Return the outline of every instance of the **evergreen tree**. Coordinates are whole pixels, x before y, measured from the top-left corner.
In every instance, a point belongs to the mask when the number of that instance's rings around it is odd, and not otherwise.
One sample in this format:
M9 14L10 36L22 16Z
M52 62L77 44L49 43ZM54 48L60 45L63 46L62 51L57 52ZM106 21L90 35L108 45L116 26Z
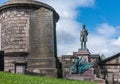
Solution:
M107 58L105 56L103 53L100 57L101 61Z

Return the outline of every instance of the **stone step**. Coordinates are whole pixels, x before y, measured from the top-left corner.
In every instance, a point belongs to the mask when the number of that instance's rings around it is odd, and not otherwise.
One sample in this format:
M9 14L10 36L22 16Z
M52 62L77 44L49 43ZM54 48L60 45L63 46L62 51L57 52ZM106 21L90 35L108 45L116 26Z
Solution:
M97 84L106 84L104 79L98 78L94 75L80 76L82 75L76 74L70 74L66 76L67 79L74 80L82 80L94 82Z
M93 78L96 78L94 74L92 75L82 76L79 74L70 74L66 76L67 79L72 80L80 80L91 81L95 79Z
M106 84L104 79L98 78L96 78L92 81L98 84Z
M94 74L94 70L95 69L91 68L87 70L82 74L86 73L90 74Z

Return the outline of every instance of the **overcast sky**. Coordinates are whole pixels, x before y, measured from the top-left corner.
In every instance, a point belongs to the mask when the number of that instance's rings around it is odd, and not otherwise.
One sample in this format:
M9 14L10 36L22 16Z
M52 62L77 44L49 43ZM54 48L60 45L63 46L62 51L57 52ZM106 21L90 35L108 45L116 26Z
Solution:
M57 24L57 38L58 56L64 55L67 54L71 54L75 51L79 51L78 50L80 47L80 39L79 41L80 36L80 32L82 28L82 25L85 24L89 32L88 38L87 47L92 54L103 54L107 57L111 56L120 52L120 12L119 7L120 9L120 0L38 0L40 1L48 4L52 6L57 11L60 16L60 19L58 23ZM0 4L8 0L0 0Z

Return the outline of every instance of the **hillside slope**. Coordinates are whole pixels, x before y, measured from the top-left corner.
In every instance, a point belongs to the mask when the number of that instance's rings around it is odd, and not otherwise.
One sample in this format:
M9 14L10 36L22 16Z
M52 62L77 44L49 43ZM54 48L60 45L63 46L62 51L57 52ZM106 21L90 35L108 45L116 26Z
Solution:
M46 77L32 76L17 74L2 72L0 72L0 84L96 84L94 83L83 81L76 81L63 79L51 78Z

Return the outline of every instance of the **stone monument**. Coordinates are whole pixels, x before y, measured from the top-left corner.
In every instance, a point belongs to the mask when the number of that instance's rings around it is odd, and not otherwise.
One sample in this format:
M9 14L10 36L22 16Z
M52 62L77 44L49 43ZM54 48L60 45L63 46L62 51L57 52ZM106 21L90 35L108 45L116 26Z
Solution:
M73 63L71 67L70 68L70 74L68 75L67 76L68 79L77 79L84 80L85 79L86 81L86 79L90 80L88 79L93 79L95 77L94 70L92 67L93 67L93 64L90 62L89 57L90 53L86 46L88 32L86 28L85 30L85 25L83 25L83 27L80 33L81 48L77 50L79 51L78 52L74 52L73 55L72 59L73 57Z
M2 49L5 53L4 70L7 71L9 71L15 73L36 73L40 75L50 76L57 77L57 70L58 72L57 65L57 57L56 38L56 23L59 19L59 16L55 10L50 6L44 3L32 0L9 0L9 1L3 4L0 8L0 14L1 34L1 41L2 39L1 46Z
M80 34L81 48L77 50L79 51L77 52L73 52L73 56L70 57L71 63L72 63L70 67L69 68L69 74L66 75L67 80L68 79L75 80L84 80L96 82L98 84L105 84L105 81L103 79L97 78L95 73L94 72L94 65L90 60L91 56L90 58L91 55L88 49L87 48L86 44L87 40L88 32L86 28L85 30L85 25L83 25L83 29L81 30Z

